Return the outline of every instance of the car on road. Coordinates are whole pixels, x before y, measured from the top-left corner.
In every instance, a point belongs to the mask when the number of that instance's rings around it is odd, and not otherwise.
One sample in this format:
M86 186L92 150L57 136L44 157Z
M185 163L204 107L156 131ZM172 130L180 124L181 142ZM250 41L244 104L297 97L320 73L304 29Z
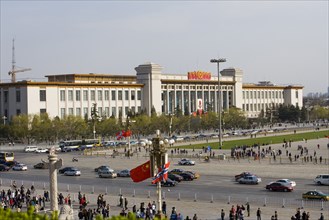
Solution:
M254 174L250 172L242 172L241 174L235 175L235 181L239 181L237 180L243 177L249 176L253 176Z
M24 148L24 151L27 152L34 152L39 148L36 146L28 146Z
M63 174L67 171L74 170L77 168L73 167L65 167L59 170L60 175L61 174Z
M172 180L169 178L168 177L166 181L161 181L161 186L166 187L173 187L177 185L176 181Z
M320 191L314 190L313 191L309 191L305 193L302 194L302 198L304 199L319 200L329 201L329 194L326 194Z
M238 183L243 184L259 184L261 182L261 178L258 177L254 175L252 176L246 176L239 179L238 178Z
M276 181L274 182L276 182L289 185L293 187L297 186L296 185L296 182L289 179L280 179Z
M185 170L176 168L176 169L171 170L169 173L178 174L178 175L185 172Z
M100 178L115 178L117 177L117 173L113 172L111 172L106 170L104 171L99 171L98 174Z
M185 159L182 159L179 161L178 162L179 165L195 165L195 161L189 159L183 158Z
M10 169L10 167L3 164L0 164L0 171L9 171Z
M117 173L117 176L120 177L130 177L130 170L126 169L124 170L122 170Z
M184 172L189 173L193 175L194 177L194 179L198 179L200 176L200 174L193 171L186 171Z
M278 182L274 182L267 184L265 188L271 191L280 191L289 192L293 191L293 187L289 184Z
M177 174L169 173L168 174L168 178L177 182L181 182L183 179L183 177Z
M183 181L190 181L194 180L194 175L190 173L186 172L182 172L184 173L177 174L180 175L182 178L183 176Z
M27 165L20 163L19 163L15 165L11 168L15 171L27 171L28 167L27 169Z
M47 153L50 151L48 149L44 148L38 148L34 151L37 153Z
M68 170L64 172L64 175L67 176L80 176L81 175L81 171L79 169L75 168Z
M33 166L35 170L36 169L47 169L47 168L46 164L41 162L42 163L39 163Z
M100 173L98 172L107 171L113 172L115 171L108 166L104 165L103 165L101 166L100 166L94 169L94 171Z
M319 185L329 185L329 174L321 174L317 176L314 180L315 183Z

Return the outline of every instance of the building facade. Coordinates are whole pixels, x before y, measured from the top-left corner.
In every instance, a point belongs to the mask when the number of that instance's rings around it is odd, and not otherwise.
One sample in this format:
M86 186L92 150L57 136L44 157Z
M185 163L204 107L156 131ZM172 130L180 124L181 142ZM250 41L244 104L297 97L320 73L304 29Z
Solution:
M91 118L92 105L96 103L98 114L107 117L113 116L117 117L121 116L125 117L129 111L137 113L143 110L150 115L153 107L157 114L173 114L178 110L188 114L198 111L213 111L218 112L219 105L225 110L233 106L242 109L248 117L257 117L261 111L281 105L292 105L302 107L303 86L278 86L265 81L257 84L243 84L243 73L241 69L235 68L229 68L221 71L220 84L220 91L218 87L218 78L207 72L196 71L185 74L163 74L161 65L152 63L145 63L135 68L137 75L81 74L47 75L48 82L21 81L14 83L0 83L0 116L9 120L12 116L22 114L37 114L47 112L50 117L57 117L64 118L67 114Z

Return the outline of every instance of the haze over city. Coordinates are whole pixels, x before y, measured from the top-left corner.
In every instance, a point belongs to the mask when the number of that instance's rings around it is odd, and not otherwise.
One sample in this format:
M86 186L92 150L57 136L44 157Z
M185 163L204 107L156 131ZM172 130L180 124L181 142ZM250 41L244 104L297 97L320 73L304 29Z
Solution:
M163 73L185 74L190 71L200 70L210 72L216 77L216 66L208 61L213 58L226 58L227 62L220 65L221 69L232 67L242 68L244 75L244 83L256 83L260 81L269 81L281 85L291 84L304 86L304 95L310 92L327 92L328 84L328 1L264 1L205 1L161 1L157 2L139 1L66 1L0 1L1 39L1 58L0 62L1 70L0 81L9 83L12 58L12 39L15 38L15 55L17 68L32 68L32 70L17 74L17 80L45 80L44 75L72 73L136 74L134 68L145 62L154 62L164 67Z

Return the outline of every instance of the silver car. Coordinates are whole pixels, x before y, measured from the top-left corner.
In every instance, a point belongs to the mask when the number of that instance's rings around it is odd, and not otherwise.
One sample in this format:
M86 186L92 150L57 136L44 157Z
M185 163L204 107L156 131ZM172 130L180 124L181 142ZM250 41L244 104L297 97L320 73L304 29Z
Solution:
M109 171L100 171L99 173L99 177L102 178L116 178L117 176L117 174L113 172Z
M67 176L80 176L81 175L81 171L77 169L70 169L72 170L68 170L64 172L64 175Z
M260 178L256 176L245 176L239 179L238 180L239 183L242 184L259 184L261 182L261 178Z

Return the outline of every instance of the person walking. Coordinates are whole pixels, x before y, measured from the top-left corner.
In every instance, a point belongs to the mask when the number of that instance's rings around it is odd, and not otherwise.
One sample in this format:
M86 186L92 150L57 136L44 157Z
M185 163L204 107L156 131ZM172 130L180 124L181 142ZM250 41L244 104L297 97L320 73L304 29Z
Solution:
M250 205L248 201L246 204L247 214L247 216L250 217Z
M257 220L261 220L261 212L260 208L258 208L256 214Z
M221 220L224 220L225 216L225 212L222 208L221 210Z

